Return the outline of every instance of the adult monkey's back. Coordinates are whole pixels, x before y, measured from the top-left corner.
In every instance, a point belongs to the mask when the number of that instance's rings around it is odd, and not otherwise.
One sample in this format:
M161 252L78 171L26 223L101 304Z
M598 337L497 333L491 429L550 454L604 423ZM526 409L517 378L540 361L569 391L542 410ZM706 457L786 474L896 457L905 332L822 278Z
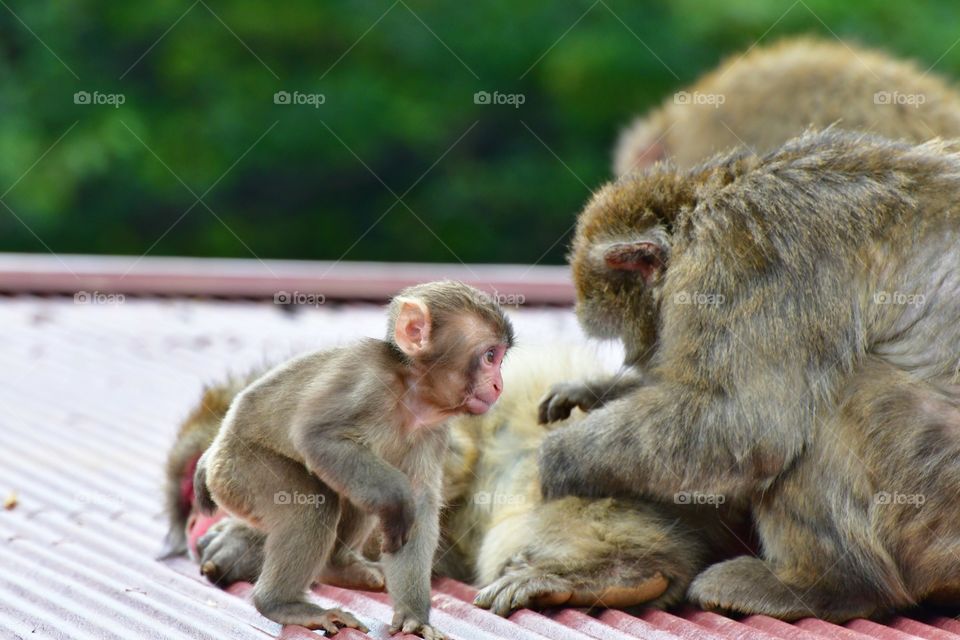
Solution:
M835 40L824 41L808 38L786 40L768 47L759 46L743 54L737 54L687 88L669 97L661 107L635 120L622 134L614 152L614 169L616 176L647 166L658 160L669 159L681 167L690 167L717 152L743 144L758 153L767 152L809 127L821 129L834 124L844 129L869 132L891 138L920 142L937 137L960 137L960 95L941 78L915 64Z

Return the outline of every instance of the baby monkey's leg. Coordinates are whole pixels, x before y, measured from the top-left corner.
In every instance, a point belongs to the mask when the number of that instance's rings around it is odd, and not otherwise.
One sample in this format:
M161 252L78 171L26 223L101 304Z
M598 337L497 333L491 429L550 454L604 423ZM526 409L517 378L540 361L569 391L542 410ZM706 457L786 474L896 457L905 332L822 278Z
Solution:
M294 624L335 634L343 626L366 631L366 627L352 615L339 609L325 609L308 600L306 591L329 561L335 543L340 511L340 498L304 468L289 464L286 460L276 460L276 465L264 455L250 464L271 466L276 473L261 473L255 514L267 531L263 569L253 591L254 604L263 616L282 624Z
M363 557L362 548L376 523L376 519L366 514L346 500L340 500L340 516L337 533L337 539L330 559L319 578L319 582L345 588L375 591L382 591L385 587L385 580L383 572L378 564Z

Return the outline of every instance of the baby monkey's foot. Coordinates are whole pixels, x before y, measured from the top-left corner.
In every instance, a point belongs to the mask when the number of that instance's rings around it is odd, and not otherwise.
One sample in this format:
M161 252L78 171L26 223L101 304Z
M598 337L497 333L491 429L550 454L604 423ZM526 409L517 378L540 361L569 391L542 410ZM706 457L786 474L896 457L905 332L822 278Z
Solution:
M364 558L358 554L354 554L348 557L333 563L325 569L319 578L320 583L348 589L371 591L383 591L385 587L385 576L379 565Z
M261 614L270 619L281 624L292 624L302 626L312 630L323 630L329 635L334 635L342 628L354 628L366 633L369 629L351 614L339 609L325 609L310 602L290 602L257 607Z
M390 634L400 633L415 634L427 640L446 640L446 636L440 631L434 627L417 619L415 617L397 612L394 616L389 631Z

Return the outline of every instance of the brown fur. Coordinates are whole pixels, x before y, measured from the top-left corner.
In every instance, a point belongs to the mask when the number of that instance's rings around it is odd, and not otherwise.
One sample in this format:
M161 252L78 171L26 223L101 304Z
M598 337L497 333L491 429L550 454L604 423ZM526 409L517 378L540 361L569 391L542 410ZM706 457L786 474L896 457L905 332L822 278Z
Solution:
M596 409L577 425L551 433L541 449L541 480L546 495L625 495L670 500L679 492L697 491L752 502L765 557L741 558L711 567L694 581L689 594L703 605L790 618L815 615L835 620L878 615L958 586L960 548L953 499L960 487L960 374L960 154L956 145L934 141L920 146L831 129L801 136L760 158L740 148L684 172L660 165L601 188L580 217L571 260L578 293L577 311L587 332L624 339L628 364L646 364L652 382ZM609 267L608 250L630 244L659 246L667 259L650 273ZM876 502L882 493L926 497L922 508Z
M635 121L621 135L614 154L614 173L618 176L668 158L685 169L720 151L742 145L764 154L809 127L822 129L835 123L843 129L870 132L890 138L921 142L937 137L960 137L960 94L942 78L910 62L894 59L884 53L837 41L799 38L757 47L743 55L735 55L686 89L686 93L670 96L659 109ZM677 96L722 96L722 104L689 101L681 105Z

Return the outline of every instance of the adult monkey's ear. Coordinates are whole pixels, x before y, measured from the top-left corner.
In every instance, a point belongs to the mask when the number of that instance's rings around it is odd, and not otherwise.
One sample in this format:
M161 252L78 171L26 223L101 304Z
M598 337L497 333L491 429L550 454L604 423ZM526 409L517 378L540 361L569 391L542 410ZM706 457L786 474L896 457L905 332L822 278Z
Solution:
M617 271L629 271L638 273L648 285L655 280L665 271L667 264L667 250L662 245L650 240L631 242L617 242L607 245L603 253L603 258L607 268Z
M416 356L426 349L429 343L431 324L430 312L426 304L420 299L408 297L398 299L399 308L394 329L394 341L401 351L408 356Z

